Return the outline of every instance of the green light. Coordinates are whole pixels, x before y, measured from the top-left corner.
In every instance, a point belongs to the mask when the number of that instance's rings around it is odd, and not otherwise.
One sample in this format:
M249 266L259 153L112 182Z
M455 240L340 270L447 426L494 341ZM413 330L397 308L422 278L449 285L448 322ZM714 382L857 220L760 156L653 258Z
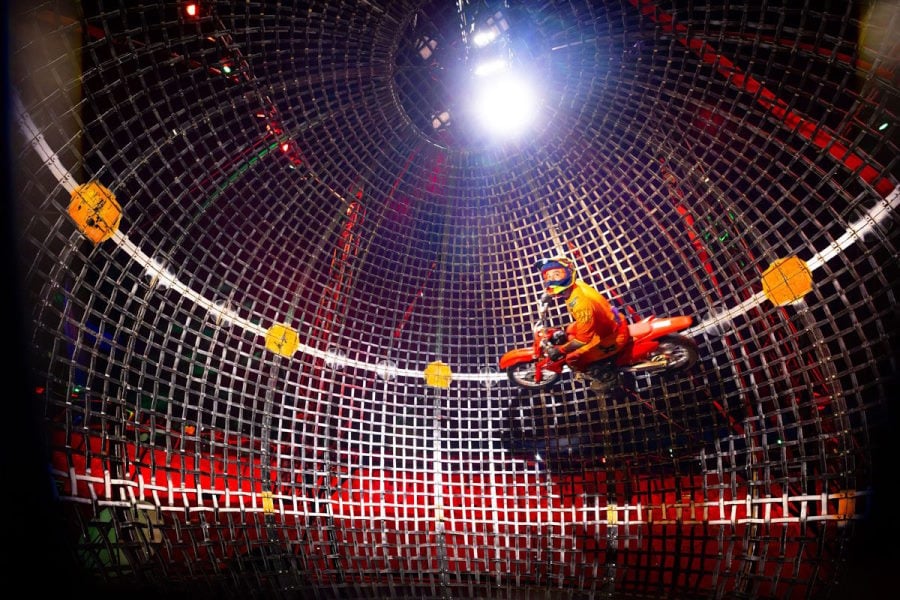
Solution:
M883 122L878 128L879 131L883 131L889 127L890 123L888 122Z
M231 69L230 66L224 64L222 69L225 74L227 74L231 73Z

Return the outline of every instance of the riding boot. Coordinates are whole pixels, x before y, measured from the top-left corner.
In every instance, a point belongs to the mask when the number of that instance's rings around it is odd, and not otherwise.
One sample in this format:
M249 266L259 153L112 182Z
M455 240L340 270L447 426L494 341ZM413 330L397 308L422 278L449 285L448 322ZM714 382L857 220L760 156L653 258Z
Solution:
M618 372L612 359L605 359L591 365L586 373L595 381L604 385L609 385L615 383L618 378Z

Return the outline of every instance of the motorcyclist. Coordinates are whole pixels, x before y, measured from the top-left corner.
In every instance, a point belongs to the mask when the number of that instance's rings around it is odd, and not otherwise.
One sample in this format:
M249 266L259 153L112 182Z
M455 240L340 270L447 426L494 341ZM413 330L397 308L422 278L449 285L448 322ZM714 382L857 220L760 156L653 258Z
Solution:
M575 264L567 257L554 257L540 260L535 266L539 268L545 293L552 297L560 296L565 299L568 314L574 321L565 327L565 338L559 337L553 341L557 346L551 356L554 361L564 358L569 368L576 371L585 369L589 364L612 357L625 347L630 339L627 322L605 297L587 283L577 278Z

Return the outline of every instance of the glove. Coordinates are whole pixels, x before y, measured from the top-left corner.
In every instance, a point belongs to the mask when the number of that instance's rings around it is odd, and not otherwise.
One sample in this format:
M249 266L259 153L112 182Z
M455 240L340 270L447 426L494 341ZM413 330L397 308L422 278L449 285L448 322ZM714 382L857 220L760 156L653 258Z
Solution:
M565 354L557 348L551 347L547 353L549 358L554 361L557 361L563 358Z
M568 337L566 332L562 330L558 330L548 339L552 344L556 346L564 344L568 341Z

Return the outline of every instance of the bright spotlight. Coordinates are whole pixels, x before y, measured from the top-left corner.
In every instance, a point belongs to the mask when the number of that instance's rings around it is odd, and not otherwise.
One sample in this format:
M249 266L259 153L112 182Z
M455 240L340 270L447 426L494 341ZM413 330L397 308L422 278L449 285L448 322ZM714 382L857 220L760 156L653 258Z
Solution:
M474 108L481 124L489 133L499 136L511 136L521 133L531 124L537 113L538 103L536 95L529 82L525 79L508 75L481 81L476 91Z
M498 35L497 31L493 29L490 29L476 32L472 39L474 46L480 48L486 46L496 39Z
M502 71L508 68L508 61L502 58L496 58L484 61L477 65L473 72L475 76L482 77Z

